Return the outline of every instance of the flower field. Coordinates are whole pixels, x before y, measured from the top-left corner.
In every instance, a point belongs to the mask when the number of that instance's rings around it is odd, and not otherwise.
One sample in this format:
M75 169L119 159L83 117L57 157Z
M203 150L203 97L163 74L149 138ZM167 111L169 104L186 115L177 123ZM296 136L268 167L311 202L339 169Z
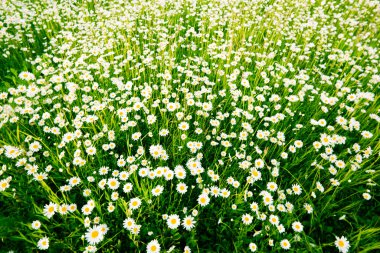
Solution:
M56 0L3 0L0 4L0 252L226 252L380 252L380 2L376 0Z

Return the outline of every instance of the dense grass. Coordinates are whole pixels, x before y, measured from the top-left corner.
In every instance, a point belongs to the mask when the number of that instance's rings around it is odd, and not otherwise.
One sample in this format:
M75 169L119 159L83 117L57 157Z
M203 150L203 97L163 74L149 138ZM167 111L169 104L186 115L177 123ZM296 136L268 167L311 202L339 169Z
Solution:
M260 0L256 1L189 1L8 1L0 5L0 183L0 252L31 252L81 252L246 252L282 252L380 252L380 169L380 99L379 50L380 4L376 1L285 1ZM64 210L75 204L73 211ZM190 220L194 226L183 224Z

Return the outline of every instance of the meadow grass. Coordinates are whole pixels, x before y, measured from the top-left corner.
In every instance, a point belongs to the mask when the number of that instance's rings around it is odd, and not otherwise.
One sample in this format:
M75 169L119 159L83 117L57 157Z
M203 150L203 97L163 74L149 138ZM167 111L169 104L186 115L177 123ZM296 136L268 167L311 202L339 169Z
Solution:
M380 252L380 91L379 52L380 2L372 0L178 0L131 0L24 1L3 0L0 9L0 252L156 252Z

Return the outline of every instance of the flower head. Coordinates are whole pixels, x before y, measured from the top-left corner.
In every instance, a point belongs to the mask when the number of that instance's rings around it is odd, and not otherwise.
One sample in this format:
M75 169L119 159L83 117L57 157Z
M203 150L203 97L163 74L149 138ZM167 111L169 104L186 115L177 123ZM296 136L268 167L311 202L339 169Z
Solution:
M335 246L338 248L339 252L346 253L347 253L350 247L350 244L346 237L342 236L343 237L336 237Z

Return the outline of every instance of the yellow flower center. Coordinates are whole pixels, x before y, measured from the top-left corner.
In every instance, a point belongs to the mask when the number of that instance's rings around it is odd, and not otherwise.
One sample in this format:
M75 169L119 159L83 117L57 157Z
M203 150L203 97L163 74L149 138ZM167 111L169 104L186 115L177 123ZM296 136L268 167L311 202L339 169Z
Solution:
M93 231L91 234L92 239L93 238L97 238L99 234L99 232L97 231Z

